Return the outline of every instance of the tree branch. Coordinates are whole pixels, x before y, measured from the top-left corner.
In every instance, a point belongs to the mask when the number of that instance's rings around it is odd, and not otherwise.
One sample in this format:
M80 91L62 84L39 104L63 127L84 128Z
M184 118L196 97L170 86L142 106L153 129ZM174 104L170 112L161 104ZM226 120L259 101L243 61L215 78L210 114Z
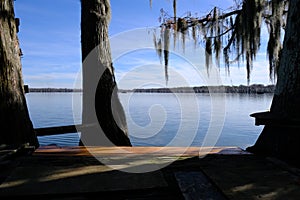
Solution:
M239 15L237 14L241 13L242 10L234 10L234 11L227 13L224 14L219 16L218 19L224 19L230 16L235 15ZM206 17L202 19L200 19L199 18L198 23L202 23L210 21L212 21L211 19L207 19L207 17Z
M184 18L189 19L185 21L189 24L189 27L194 26L196 21L198 23L203 23L212 21L212 19L208 17L208 15L200 19L195 18L193 19L190 17L184 17ZM228 17L233 15L237 15L241 13L242 10L234 10L234 11L227 13L224 14L219 16L218 19L224 19ZM171 19L174 19L174 17L170 17L170 19L163 23L162 24L161 26L166 25L175 24L175 22ZM178 19L181 17L176 17L176 19Z
M224 32L218 35L212 36L207 37L207 38L211 38L211 39L215 38L220 37L228 33L229 31L234 30L234 27L232 27L228 29Z
M235 26L236 28L237 21L236 19L234 26L232 27L234 30L229 41L228 42L228 43L224 49L224 51L227 51L230 47L234 40L237 32ZM241 11L237 16L236 18L239 18L241 13Z

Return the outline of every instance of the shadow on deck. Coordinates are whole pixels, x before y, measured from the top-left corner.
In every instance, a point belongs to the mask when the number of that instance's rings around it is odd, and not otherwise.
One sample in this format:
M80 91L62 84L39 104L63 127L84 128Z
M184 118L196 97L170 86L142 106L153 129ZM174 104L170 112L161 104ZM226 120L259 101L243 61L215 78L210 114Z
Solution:
M20 156L0 162L1 177L0 194L1 199L7 198L56 199L94 199L94 197L106 199L300 199L300 174L297 169L271 158L265 158L256 156L236 147L222 147L208 148L192 147L186 148L178 147L66 147L47 146L39 148L29 155Z

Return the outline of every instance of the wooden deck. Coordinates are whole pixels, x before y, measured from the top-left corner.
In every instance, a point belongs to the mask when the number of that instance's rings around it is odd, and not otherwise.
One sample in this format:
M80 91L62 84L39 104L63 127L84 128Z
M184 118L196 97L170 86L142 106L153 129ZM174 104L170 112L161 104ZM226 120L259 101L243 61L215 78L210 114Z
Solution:
M191 147L187 148L179 147L64 147L48 146L37 149L31 155L24 155L0 162L0 198L22 198L27 197L33 199L92 199L96 196L101 199L235 199L300 199L300 174L297 168L294 168L274 159L259 157L244 151L236 147L219 147L209 148Z

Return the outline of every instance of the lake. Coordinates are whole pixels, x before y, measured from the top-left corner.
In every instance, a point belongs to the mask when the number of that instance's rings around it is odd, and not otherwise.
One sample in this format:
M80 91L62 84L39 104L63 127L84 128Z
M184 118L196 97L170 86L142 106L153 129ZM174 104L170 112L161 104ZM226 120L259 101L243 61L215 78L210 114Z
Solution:
M203 93L191 94L184 93L179 94L165 93L120 93L119 96L125 111L126 115L130 139L134 147L135 146L237 146L243 148L253 145L257 139L263 127L254 125L254 119L250 117L251 113L269 110L273 95L271 94L210 94ZM26 96L28 107L31 119L35 128L81 124L81 93L28 93ZM74 146L78 145L80 133L72 133L59 135L38 137L41 146L53 144L60 146Z

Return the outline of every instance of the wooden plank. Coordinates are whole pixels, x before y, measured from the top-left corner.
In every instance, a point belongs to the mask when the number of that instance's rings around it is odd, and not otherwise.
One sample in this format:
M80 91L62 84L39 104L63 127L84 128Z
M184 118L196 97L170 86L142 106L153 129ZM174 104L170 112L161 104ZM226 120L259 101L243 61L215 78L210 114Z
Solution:
M79 124L75 125L70 125L62 126L50 127L36 128L35 131L36 135L39 136L44 136L53 135L69 133L75 133L80 132L84 129L94 126L94 124Z
M218 200L223 200L227 199L224 195L206 176L203 172L199 171L177 171L179 172L175 172L175 176L182 193L185 198L185 200L205 200L209 199Z
M55 135L59 134L70 133L74 133L78 132L77 128L80 126L73 125L69 125L67 126L51 127L40 128L36 128L35 131L36 135L39 136Z
M190 156L188 157L197 156L202 156L208 154L220 154L241 155L250 154L249 152L245 151L240 148L236 147L108 147L86 146L84 147L82 146L66 147L48 146L44 146L35 150L34 155L41 155L74 156L87 156L94 155L103 156L107 155L111 156L128 155L126 156L135 155L159 155L164 156L162 155L171 156Z
M288 118L266 111L268 112L261 112L250 114L251 117L255 118L255 125L259 126L260 125L265 125L280 126L299 127L300 127L300 119L294 118Z

